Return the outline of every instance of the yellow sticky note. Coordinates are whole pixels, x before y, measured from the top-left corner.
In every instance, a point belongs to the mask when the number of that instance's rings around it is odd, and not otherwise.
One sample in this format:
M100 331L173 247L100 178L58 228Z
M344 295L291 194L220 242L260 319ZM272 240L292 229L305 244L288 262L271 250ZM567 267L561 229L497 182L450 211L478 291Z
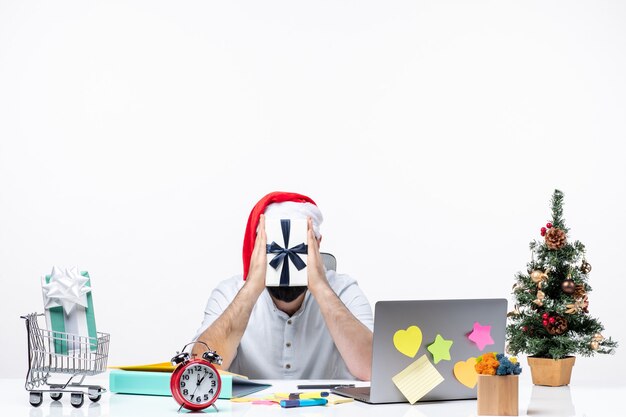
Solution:
M336 404L340 404L354 401L354 399L353 398L345 397L334 394L330 394L328 397L324 397L326 398L328 402L327 404L331 404L335 405Z
M412 358L417 354L422 341L422 334L421 329L417 326L414 325L409 327L405 330L401 329L394 333L393 340L394 345L398 351Z
M394 383L412 405L442 382L445 380L442 376L430 362L425 354L421 357L391 379Z

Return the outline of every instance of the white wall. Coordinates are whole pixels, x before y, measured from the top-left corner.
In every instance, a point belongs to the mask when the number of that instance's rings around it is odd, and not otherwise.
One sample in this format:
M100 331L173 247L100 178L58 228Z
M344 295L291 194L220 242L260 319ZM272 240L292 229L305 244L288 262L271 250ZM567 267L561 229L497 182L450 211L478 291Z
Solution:
M0 307L2 375L21 377L26 370L26 339L21 314L42 310L39 277L55 266L79 266L92 274L98 327L112 334L110 365L168 360L192 336L200 323L206 298L217 282L241 271L241 244L247 214L259 197L272 190L292 190L312 196L325 214L323 249L337 254L340 271L356 276L372 303L384 299L488 297L509 297L515 275L531 257L527 246L550 215L549 199L554 188L563 189L570 236L586 244L591 265L591 313L606 325L606 333L626 344L626 329L623 323L626 180L623 145L626 134L626 4L619 1L310 1L171 2L159 1L0 1L0 281L3 286ZM625 373L623 346L615 356L579 360L575 374L579 383Z

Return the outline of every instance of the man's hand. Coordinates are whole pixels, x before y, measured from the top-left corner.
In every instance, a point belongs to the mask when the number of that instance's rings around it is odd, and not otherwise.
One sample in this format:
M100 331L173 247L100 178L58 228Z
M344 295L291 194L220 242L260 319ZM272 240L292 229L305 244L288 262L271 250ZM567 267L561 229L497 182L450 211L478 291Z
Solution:
M255 245L252 253L249 271L245 285L251 288L253 292L259 296L265 288L265 284L267 265L267 251L266 242L267 240L265 228L265 215L260 215L258 231L255 241Z
M319 249L319 243L314 233L314 231L311 217L307 217L307 243L308 247L307 258L307 266L308 288L314 296L323 288L329 286L326 276L322 258Z

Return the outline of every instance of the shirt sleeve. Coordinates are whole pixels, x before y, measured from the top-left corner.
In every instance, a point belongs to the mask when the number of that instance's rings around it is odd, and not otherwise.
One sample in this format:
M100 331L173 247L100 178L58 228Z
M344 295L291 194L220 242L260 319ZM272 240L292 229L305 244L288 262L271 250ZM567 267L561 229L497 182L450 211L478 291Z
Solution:
M335 274L335 280L337 284L335 291L341 300L356 318L373 332L373 313L369 302L365 295L359 286L356 280L344 274Z
M232 301L237 293L238 289L238 282L242 279L240 276L236 276L221 282L212 292L208 300L205 308L203 321L193 340L197 340L200 336L213 322L218 319Z

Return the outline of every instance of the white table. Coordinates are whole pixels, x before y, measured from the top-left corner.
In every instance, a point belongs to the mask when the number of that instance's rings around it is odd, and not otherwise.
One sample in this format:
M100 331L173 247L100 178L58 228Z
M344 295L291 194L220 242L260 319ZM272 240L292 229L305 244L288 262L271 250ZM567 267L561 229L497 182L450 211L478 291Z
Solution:
M171 397L162 397L125 395L105 393L99 402L93 403L86 398L85 403L81 408L71 407L67 393L59 402L54 402L46 394L43 404L36 408L31 406L28 401L28 394L24 387L24 380L0 378L0 416L5 417L97 417L104 416L125 417L148 416L152 417L165 416L175 416L178 406ZM533 386L528 375L522 374L520 378L519 414L538 416L626 416L626 408L623 404L626 399L626 383L618 386L608 386L580 383L572 386L556 388ZM234 403L227 400L218 400L216 404L222 416L300 416L313 417L322 416L395 417L476 416L476 400L471 400L410 404L370 405L358 402L321 407L308 407L284 409L277 405L254 405L247 403ZM321 383L329 381L268 381L273 387L252 395L261 396L275 392L295 392L297 383ZM85 379L85 383L96 384L108 387L108 376L104 374ZM211 407L204 413L215 413Z

